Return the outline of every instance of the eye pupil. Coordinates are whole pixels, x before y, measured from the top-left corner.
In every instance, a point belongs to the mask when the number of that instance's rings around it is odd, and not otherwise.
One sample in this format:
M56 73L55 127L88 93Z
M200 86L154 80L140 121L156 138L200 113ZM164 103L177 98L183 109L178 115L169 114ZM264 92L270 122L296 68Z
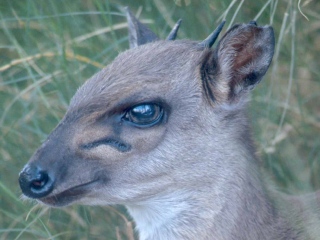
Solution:
M140 126L152 126L160 121L162 117L163 113L162 109L159 105L155 104L142 104L135 106L128 110L125 115L125 120L126 120Z

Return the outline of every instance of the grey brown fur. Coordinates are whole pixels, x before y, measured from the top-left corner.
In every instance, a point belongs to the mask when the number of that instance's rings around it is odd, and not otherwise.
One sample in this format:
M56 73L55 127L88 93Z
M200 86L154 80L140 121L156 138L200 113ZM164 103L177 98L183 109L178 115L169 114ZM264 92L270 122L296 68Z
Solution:
M268 192L262 179L250 134L250 124L247 119L245 110L249 92L261 79L266 72L272 59L274 47L274 35L271 27L258 27L253 23L236 25L227 32L214 50L190 40L161 41L128 12L131 49L120 54L113 62L90 79L77 91L65 116L30 160L20 174L20 184L24 195L51 206L66 206L74 203L92 205L124 204L136 222L140 239L176 240L181 239L238 239L312 239L314 225L309 225L310 234L298 224L307 220L301 217L306 205L293 198L284 199L285 204L300 207L295 216L283 209L277 193ZM164 113L161 122L149 127L137 126L127 121L124 115L130 108L143 103L152 103L162 107Z

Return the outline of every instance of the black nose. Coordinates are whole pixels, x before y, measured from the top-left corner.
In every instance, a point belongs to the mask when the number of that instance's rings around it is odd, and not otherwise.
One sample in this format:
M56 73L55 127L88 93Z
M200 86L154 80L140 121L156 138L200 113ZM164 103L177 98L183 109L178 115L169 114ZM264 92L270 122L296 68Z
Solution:
M53 190L54 182L52 177L50 177L48 173L40 168L31 164L29 164L25 166L25 167L20 173L19 177L19 181L20 187L24 195L31 198L35 198L35 199L43 197L47 195Z

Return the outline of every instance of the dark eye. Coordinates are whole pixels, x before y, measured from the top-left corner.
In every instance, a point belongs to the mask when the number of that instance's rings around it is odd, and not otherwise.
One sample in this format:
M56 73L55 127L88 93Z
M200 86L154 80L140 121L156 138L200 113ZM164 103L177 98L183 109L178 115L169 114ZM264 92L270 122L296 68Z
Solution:
M137 105L129 109L125 114L123 118L127 121L131 122L139 126L146 127L152 126L156 124L162 120L163 113L163 109L158 105L157 104L147 103L148 104L143 104Z

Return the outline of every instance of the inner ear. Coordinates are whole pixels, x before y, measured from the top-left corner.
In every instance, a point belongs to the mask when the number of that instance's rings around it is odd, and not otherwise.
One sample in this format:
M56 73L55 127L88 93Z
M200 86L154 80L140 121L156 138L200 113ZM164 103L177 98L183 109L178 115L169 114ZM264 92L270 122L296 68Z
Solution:
M253 88L262 78L266 72L272 60L274 49L274 34L271 27L259 27L254 24L251 23L247 24L236 25L229 30L220 41L216 49L211 54L204 63L210 83L210 90L216 99L223 101L226 100L232 100L238 97L243 93Z

